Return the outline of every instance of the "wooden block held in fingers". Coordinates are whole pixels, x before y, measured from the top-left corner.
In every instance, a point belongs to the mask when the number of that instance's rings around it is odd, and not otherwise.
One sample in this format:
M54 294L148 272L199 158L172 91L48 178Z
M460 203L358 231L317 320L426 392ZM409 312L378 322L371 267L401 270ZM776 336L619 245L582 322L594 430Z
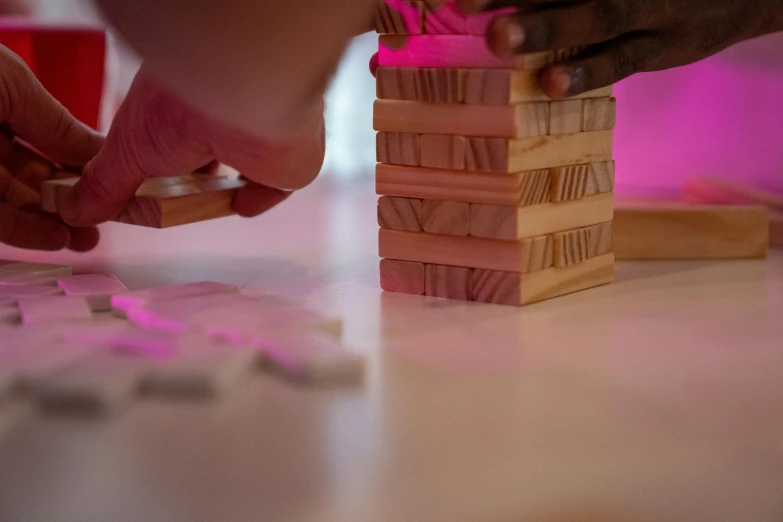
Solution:
M495 105L431 104L392 100L376 100L374 106L374 128L378 131L411 132L426 134L441 134L486 137L517 138L547 135L549 122L549 106L545 103L533 103L502 106Z
M428 233L461 236L467 236L470 229L470 204L462 202L430 200L423 200L422 205L421 216L422 230Z
M466 155L466 138L462 136L425 134L421 136L421 147L420 166L424 167L445 169L462 170L465 168Z
M556 202L574 200L593 195L611 192L614 190L615 174L615 161L607 161L588 164L551 168L552 186L551 200Z
M425 291L425 265L420 263L383 259L380 262L380 273L381 287L384 291L396 293L402 293L416 295L424 295Z
M426 296L469 301L471 294L470 289L471 269L462 267L427 264L426 267L426 273L425 277L426 285Z
M376 136L376 145L377 161L381 163L411 166L420 166L420 135L413 133L378 132Z
M386 259L402 260L430 264L476 268L525 273L544 269L553 265L553 245L551 236L543 236L516 241L501 241L470 237L450 236L389 230L381 229L379 233L379 248L380 256Z
M550 107L550 133L554 135L565 134L570 134L582 132L583 128L583 109L584 101L580 99L574 100L564 100L551 102Z
M382 34L421 34L423 31L423 4L420 2L409 2L402 0L379 0L376 10L375 21L375 31Z
M559 267L580 263L601 255L612 253L612 222L607 222L589 227L581 228L554 234L554 266Z
M632 206L618 205L614 221L614 248L617 258L625 260L642 259L704 259L727 258L762 258L767 256L769 241L769 218L767 209L759 206L728 206L665 204L642 204Z
M525 274L502 272L491 270L473 270L471 284L473 300L481 302L517 306L529 304L610 283L614 279L615 261L613 253L593 258L585 262L565 267L554 267L541 271Z
M584 101L584 113L582 130L586 132L606 130L614 129L616 122L616 98L598 98Z
M418 231L422 231L422 201L417 199L393 197L384 197L379 198L378 205L378 222L380 227L397 230Z
M614 200L612 192L567 202L555 202L525 207L509 207L490 205L471 204L470 234L475 237L506 240L515 240L574 229L611 221L614 209Z
M509 69L467 69L464 73L464 102L470 104L490 104L503 105L537 101L550 101L549 97L539 88L538 70L525 69L521 70ZM611 97L613 87L608 87L577 95L574 99Z

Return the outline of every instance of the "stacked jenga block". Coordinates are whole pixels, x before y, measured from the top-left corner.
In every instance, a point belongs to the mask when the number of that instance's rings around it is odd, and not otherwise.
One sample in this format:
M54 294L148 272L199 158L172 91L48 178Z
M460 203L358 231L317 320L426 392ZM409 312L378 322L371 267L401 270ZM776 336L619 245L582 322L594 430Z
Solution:
M406 31L402 24L379 23L380 43L374 120L379 164L376 171L382 287L387 291L502 304L522 305L608 283L614 276L613 234L614 176L612 145L616 108L610 87L570 99L553 102L537 88L538 69L562 59L579 50L531 54L507 59L496 58L487 47L483 34L491 16L465 17L456 10L452 0L406 2L386 0L379 8L379 20L415 19L410 13L420 13L419 22Z

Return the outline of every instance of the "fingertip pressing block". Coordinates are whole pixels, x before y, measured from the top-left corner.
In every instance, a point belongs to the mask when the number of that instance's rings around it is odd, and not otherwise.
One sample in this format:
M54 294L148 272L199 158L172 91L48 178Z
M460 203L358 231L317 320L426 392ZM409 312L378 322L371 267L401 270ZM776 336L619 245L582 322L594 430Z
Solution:
M179 285L169 285L160 287L117 294L111 297L111 305L116 314L122 316L132 309L142 307L147 304L157 302L206 295L228 293L239 293L239 288L233 285L214 282L199 282Z
M83 320L88 320L92 318L92 312L85 297L51 296L39 297L21 298L18 304L23 325L44 324L49 322Z
M86 274L81 275L58 278L57 282L59 287L64 291L66 296L84 297L93 311L96 312L111 310L111 302L112 296L120 293L127 292L127 287L113 275L107 274Z

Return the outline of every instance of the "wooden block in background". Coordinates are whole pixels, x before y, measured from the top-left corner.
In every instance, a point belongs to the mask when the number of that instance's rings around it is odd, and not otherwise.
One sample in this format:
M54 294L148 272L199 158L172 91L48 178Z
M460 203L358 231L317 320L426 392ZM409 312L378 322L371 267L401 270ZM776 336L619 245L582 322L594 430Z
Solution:
M551 236L543 236L516 241L501 241L470 237L451 236L380 229L379 234L379 252L381 258L409 261L430 264L475 268L525 273L544 269L553 265L553 245Z
M426 296L469 301L471 294L470 288L471 276L471 268L427 264L425 274L425 292Z
M382 196L378 202L378 222L380 227L390 229L412 231L422 231L422 201L417 199Z
M615 161L608 161L555 168L551 169L552 185L551 200L556 202L580 199L584 197L613 191L615 182Z
M614 209L614 198L612 193L606 193L567 202L554 202L525 207L511 207L471 204L470 233L474 237L505 240L516 240L580 228L611 221Z
M582 132L583 128L583 111L584 101L580 99L574 100L564 100L551 102L550 107L550 134L554 135L565 134L570 134Z
M584 101L583 131L588 132L614 129L616 122L616 98L598 98Z
M90 307L93 312L107 311L111 310L111 302L112 296L121 293L127 292L127 287L113 275L109 274L86 274L60 278L59 277L57 282L59 287L64 291L67 296L85 298Z
M466 154L466 138L462 136L439 135L431 134L425 134L420 136L420 161L419 165L423 167L447 169L460 170L465 170Z
M547 135L549 126L549 105L545 103L532 103L502 106L496 105L432 104L393 100L376 100L374 106L374 127L376 131L409 132L428 134L441 134L483 137L518 138Z
M413 101L431 103L461 103L464 98L464 78L465 70L453 68L440 69L422 68L398 68L380 67L376 72L376 90L378 99Z
M378 3L375 16L375 29L377 33L386 34L420 34L423 32L424 10L423 2L413 2L402 0L379 0Z
M610 283L614 279L615 261L613 253L593 258L585 262L565 267L553 267L541 271L524 274L486 270L473 270L471 284L473 300L488 303L518 306L529 304Z
M384 291L396 293L402 293L416 295L424 295L425 291L425 265L420 263L383 259L380 262L380 273L381 287Z
M642 204L633 206L619 205L616 210L614 222L614 249L617 259L625 260L646 259L703 259L726 258L762 258L767 256L769 243L769 212L764 206L730 206L663 204Z
M470 204L462 202L430 200L423 200L422 205L421 216L422 230L427 233L460 236L468 236L470 229Z
M612 221L592 226L571 230L554 234L554 266L561 267L581 263L598 256L612 253L612 244L613 240Z
M420 135L413 133L383 132L378 132L376 136L376 149L377 161L381 163L411 166L420 166L421 162L420 158L421 156Z

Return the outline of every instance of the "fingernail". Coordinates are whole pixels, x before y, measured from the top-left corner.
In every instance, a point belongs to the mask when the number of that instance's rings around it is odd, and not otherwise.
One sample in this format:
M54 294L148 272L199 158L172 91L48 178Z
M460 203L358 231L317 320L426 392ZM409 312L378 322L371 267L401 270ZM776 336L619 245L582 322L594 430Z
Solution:
M572 79L569 73L565 69L557 68L551 73L551 87L553 92L558 94L565 95L570 90L572 83Z

